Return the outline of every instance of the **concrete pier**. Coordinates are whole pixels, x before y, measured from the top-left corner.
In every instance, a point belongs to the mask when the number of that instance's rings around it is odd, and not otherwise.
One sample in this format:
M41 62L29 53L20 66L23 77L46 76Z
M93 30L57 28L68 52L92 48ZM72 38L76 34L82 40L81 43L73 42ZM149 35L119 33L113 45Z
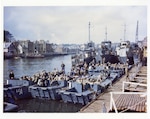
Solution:
M122 91L122 87L123 81L126 81L126 77L124 74L124 76L120 78L120 79L107 89L104 93L100 94L97 98L90 103L83 107L79 112L80 113L105 113L104 110L106 107L107 111L107 113L110 109L110 92L120 92ZM147 68L145 65L144 67L142 66L140 70L140 72L147 70ZM137 67L133 67L129 72L129 73L131 72L135 72L136 68ZM105 108L104 109L104 105L105 103ZM114 99L116 98L118 97L114 97Z

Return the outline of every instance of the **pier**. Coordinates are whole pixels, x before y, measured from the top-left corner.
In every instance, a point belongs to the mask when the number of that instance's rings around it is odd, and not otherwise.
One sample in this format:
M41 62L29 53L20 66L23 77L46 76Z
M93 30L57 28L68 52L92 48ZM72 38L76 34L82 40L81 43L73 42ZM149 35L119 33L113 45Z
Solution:
M123 88L123 82L127 81L126 80L126 75L123 76L116 82L111 86L103 93L101 94L94 100L88 104L84 106L84 107L80 109L79 113L105 113L106 111L106 113L110 111L111 104L110 104L111 102L110 93L115 92L123 92L124 88L123 90L124 86ZM138 72L140 74L147 74L147 66L142 66L137 73L138 76ZM129 72L130 73L135 72L137 68L137 67L134 66ZM131 90L135 92L139 92L139 91L134 89L135 90ZM113 95L114 100L116 100L118 96L114 97ZM147 75L145 75L144 80L147 78ZM148 89L144 90L145 93L146 91ZM145 83L147 81L143 82ZM144 84L146 85L148 83ZM135 79L136 81L136 76ZM105 108L105 112L104 111ZM143 75L142 76L143 78ZM143 93L143 90L142 91Z

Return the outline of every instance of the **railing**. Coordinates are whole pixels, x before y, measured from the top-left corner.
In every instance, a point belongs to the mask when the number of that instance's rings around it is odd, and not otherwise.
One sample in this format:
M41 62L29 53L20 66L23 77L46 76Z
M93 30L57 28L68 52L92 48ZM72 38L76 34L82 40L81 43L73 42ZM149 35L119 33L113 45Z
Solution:
M136 77L140 71L141 67L142 67L142 63L138 63L137 66L136 66L134 71L130 72L128 77L131 82L135 77L136 79Z
M122 88L122 92L126 91L125 90L125 84L133 85L138 86L143 86L147 88L147 84L136 83L132 82L127 82L123 81Z

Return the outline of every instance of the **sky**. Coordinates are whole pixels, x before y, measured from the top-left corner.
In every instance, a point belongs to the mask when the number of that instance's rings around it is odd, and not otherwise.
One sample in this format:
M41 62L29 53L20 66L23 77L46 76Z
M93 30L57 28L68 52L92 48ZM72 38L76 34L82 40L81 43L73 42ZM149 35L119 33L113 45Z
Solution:
M107 29L107 40L114 42L112 43L120 42L120 39L124 40L124 32L125 34L125 40L128 40L134 42L135 40L136 33L137 21L139 21L138 30L138 39L143 40L147 35L147 6L5 6L3 11L4 13L4 30L8 30L12 34L16 40L31 40L29 41L42 40L48 41L51 43L55 43L59 44L66 43L70 44L73 43L78 44L87 43L89 40L89 21L90 23L90 40L96 43L100 43L106 39L106 27ZM126 29L126 32L123 31Z

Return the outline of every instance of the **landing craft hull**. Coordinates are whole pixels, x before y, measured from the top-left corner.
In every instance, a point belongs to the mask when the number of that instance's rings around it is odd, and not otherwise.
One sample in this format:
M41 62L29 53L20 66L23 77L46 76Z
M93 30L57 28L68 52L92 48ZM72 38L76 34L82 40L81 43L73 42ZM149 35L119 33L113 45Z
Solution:
M18 106L17 105L6 102L4 102L4 108L3 106L4 112L17 112L18 110Z
M25 80L19 80L15 79L11 80L12 79L5 81L7 82L4 86L4 90L3 88L4 94L4 98L7 102L11 102L12 103L11 101L19 100L29 98L31 98L31 95L29 91L28 90L29 82Z
M9 97L4 97L7 99L8 98L12 98L12 100L19 100L29 98L31 98L31 94L28 90L28 86L15 86L7 88L7 91L5 88L4 95Z
M80 104L85 105L89 103L93 98L94 91L87 90L79 93L80 92L74 91L73 92L74 88L70 88L72 89L61 91L60 90L61 97L63 101L63 102L67 103L68 102L76 104Z
M59 83L54 85L50 84L52 85L49 86L47 87L42 87L35 85L29 86L29 91L30 91L33 98L45 99L52 100L60 100L61 98L61 97L58 91L60 91L58 90L66 86L67 84L67 82L65 81L56 81L54 81ZM54 84L54 82L52 83Z

